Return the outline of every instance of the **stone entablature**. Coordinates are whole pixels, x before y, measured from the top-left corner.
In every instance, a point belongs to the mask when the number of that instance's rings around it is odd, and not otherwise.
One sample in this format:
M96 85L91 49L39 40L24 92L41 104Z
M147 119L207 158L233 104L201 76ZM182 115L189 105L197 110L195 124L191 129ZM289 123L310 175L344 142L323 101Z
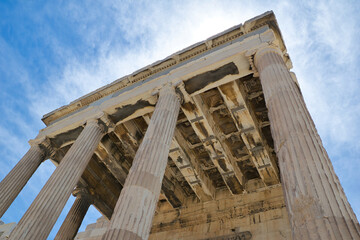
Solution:
M138 82L142 83L148 79L154 79L161 75L166 74L172 70L195 59L217 50L224 46L232 44L247 37L257 30L265 26L271 29L275 34L278 40L278 45L282 51L286 52L286 48L283 42L280 31L275 16L272 11L269 11L245 22L244 24L240 24L213 36L204 41L194 44L163 59L138 70L131 74L123 77L80 98L67 105L53 111L43 116L42 121L48 126L53 122L71 113L90 105L100 99L120 91L126 91L126 88L130 88ZM285 57L290 69L292 67L290 59L287 55Z

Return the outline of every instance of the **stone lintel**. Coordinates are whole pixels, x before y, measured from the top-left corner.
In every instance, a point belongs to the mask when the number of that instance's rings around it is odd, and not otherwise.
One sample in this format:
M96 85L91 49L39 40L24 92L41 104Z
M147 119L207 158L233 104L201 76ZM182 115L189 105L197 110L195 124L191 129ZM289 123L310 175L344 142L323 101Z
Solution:
M214 51L201 58L193 60L185 64L174 69L170 72L153 79L149 79L146 83L130 89L126 91L114 94L110 97L105 97L101 98L89 106L79 108L48 123L48 126L40 131L39 137L48 136L53 137L62 132L68 130L73 129L82 124L84 119L92 118L103 112L110 116L114 115L116 124L126 121L153 111L156 100L152 94L154 88L161 86L170 81L175 83L182 79L188 79L195 75L200 74L221 66L227 63L232 62L237 66L238 73L207 85L191 94L196 95L209 89L253 73L249 68L249 63L245 54L248 50L263 44L267 45L267 42L263 42L259 36L273 30L263 30L266 32L250 36L239 42L235 42L225 47L218 51ZM120 109L126 106L126 111L132 113L127 116L122 116L118 117L116 114L117 109ZM135 111L131 110L131 106L138 103L139 107Z

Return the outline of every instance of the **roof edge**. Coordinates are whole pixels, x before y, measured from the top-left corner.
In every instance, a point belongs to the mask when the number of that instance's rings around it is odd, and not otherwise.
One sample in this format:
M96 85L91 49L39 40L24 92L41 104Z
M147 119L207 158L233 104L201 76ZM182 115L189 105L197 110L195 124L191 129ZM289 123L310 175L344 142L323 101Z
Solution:
M168 68L188 60L213 48L222 45L239 37L254 31L259 28L267 24L272 28L281 40L281 48L286 49L273 11L268 11L264 13L248 20L242 24L236 25L224 31L210 37L203 41L196 43L177 52L161 60L157 61L134 72L118 79L81 97L69 103L46 114L42 117L42 121L48 126L57 119L61 118L94 102L101 98L109 95L119 90L132 85L137 82L142 81L154 75L162 72Z

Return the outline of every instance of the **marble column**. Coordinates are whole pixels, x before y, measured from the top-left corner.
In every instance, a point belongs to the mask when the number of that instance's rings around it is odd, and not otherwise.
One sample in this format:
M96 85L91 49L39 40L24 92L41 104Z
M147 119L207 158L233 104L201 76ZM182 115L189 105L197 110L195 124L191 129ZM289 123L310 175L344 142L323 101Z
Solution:
M0 183L0 217L4 216L3 215L10 206L15 199L39 166L40 166L41 162L45 160L47 153L46 149L44 145L40 146L41 142L35 141L30 141L31 147L28 151L23 157L9 173ZM51 145L46 145L48 148Z
M75 142L71 147L62 160L38 195L11 234L9 239L14 240L33 239L39 240L46 239L67 201L77 183L90 160L104 133L102 125L99 125L97 120L91 120L87 122L85 127Z
M76 198L71 208L59 230L56 236L55 235L55 240L70 240L74 239L88 210L92 202L91 197L86 189L82 187L83 188L76 188L74 192L73 193Z
M282 58L282 53L277 49L268 47L258 51L255 56L255 65L258 69L268 111L270 122L271 130L279 163L286 204L292 229L293 239L337 239L360 239L360 234L358 222L346 197L342 188L308 111L300 91L290 74Z
M153 218L160 193L162 181L167 163L169 149L176 125L177 118L179 113L180 101L173 87L167 85L161 89L158 101L143 140L136 154L131 168L117 203L108 228L102 239L120 239L125 240L144 239L148 239L152 223Z

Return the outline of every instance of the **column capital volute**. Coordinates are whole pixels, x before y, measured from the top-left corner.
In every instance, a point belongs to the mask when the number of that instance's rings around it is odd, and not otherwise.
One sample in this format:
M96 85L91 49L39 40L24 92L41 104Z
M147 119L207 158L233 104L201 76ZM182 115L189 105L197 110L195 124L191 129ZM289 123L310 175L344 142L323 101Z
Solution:
M89 191L86 189L88 188L77 186L73 191L72 193L74 197L79 198L84 198L88 199L88 201L92 202L93 200L93 198Z
M84 122L84 126L91 125L95 125L99 127L100 127L103 132L103 133L107 133L110 129L113 129L115 124L114 124L106 113L102 112L95 116L89 119L88 119Z
M37 146L43 155L44 156L44 160L48 158L52 157L56 150L53 148L50 139L47 137L40 137L42 138L37 138L29 140L28 143L29 143L31 147L33 147Z
M100 125L101 123L104 127L104 129L106 132L110 132L113 131L116 125L111 119L108 114L104 113L103 114L99 119Z
M185 84L183 80L180 80L176 82L175 81L174 85L176 88L176 92L180 95L181 95L182 100L181 103L187 102L191 101L191 97L190 96L186 90L185 88Z

